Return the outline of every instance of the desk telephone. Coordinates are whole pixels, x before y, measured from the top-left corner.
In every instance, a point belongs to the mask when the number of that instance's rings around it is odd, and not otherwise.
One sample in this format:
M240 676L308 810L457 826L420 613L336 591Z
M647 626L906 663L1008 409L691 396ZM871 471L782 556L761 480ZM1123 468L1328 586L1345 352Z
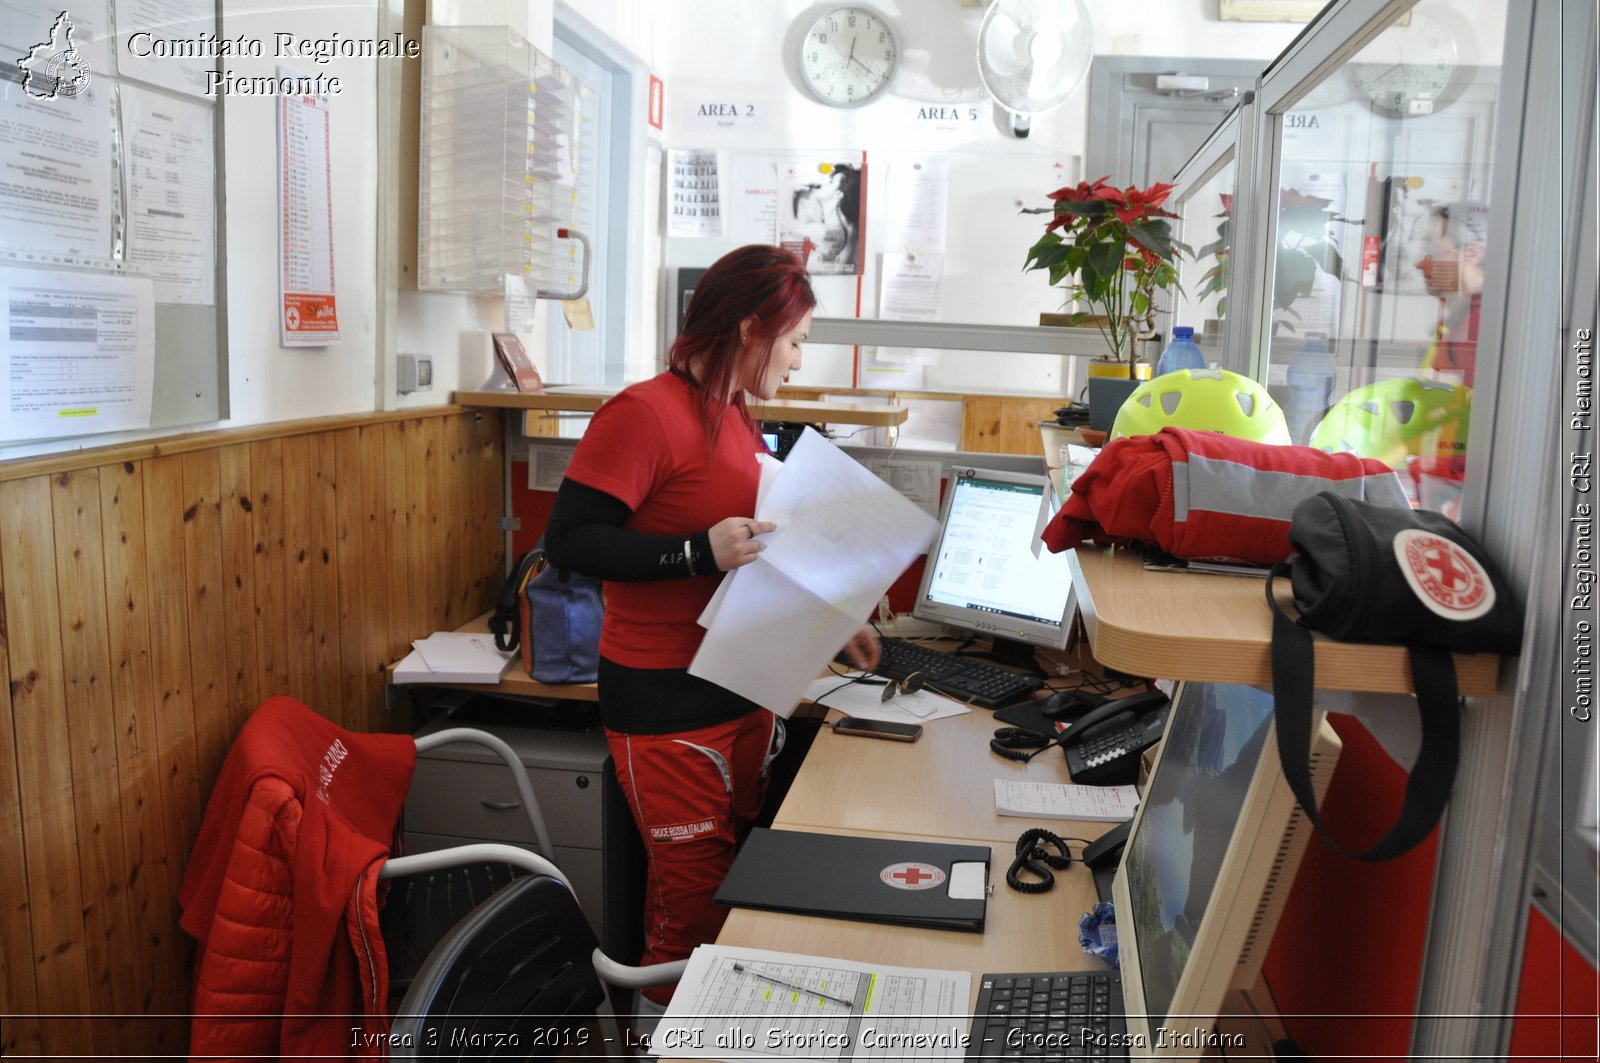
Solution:
M1108 702L1091 710L1060 734L1058 741L1065 753L1072 781L1077 784L1103 786L1130 784L1136 782L1140 753L1161 738L1170 708L1169 698L1159 691L1150 691Z

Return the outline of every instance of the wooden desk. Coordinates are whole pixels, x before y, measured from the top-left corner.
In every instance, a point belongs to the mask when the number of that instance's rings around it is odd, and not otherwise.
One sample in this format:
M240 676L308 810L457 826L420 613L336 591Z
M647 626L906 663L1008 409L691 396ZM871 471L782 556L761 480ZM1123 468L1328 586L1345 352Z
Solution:
M832 403L812 400L776 399L769 401L753 400L749 405L752 416L758 419L890 427L902 424L909 417L909 408L903 405L875 405L856 403ZM593 413L620 389L613 387L554 386L535 393L500 391L457 391L452 394L452 401L462 406L550 412Z
M519 659L514 660L498 684L469 684L443 679L436 682L411 683L407 686L442 687L506 696L533 697L592 702L598 702L597 684L593 683L565 684L547 684L536 681L524 670ZM490 613L486 612L461 625L457 630L463 632L487 632Z
M998 724L989 710L977 709L966 715L926 722L922 738L910 744L840 734L823 727L772 825L792 829L829 829L943 839L955 835L997 844L998 872L991 868L991 882L1003 891L1003 872L1021 832L1036 827L1091 840L1106 832L1113 824L1094 821L1032 819L998 815L994 809L993 782L995 778L1068 783L1064 754L1052 748L1026 764L1003 759L987 745Z
M944 836L939 839L956 844L989 845L993 850L990 878L994 891L987 905L985 930L981 934L900 926L733 908L717 940L719 944L852 959L891 966L967 970L976 975L986 972L1034 970L1104 970L1104 963L1083 952L1077 941L1077 921L1097 901L1092 876L1080 863L1056 874L1056 887L1044 894L1023 894L1006 887L1004 877L1012 851L991 840ZM879 833L832 829L831 833L883 836ZM968 1011L975 1002L978 986L975 976ZM889 745L893 743L865 740L862 744Z
M1262 580L1251 577L1146 571L1135 551L1084 546L1069 555L1073 579L1095 659L1102 664L1137 676L1271 686L1271 617ZM1410 694L1412 688L1408 652L1400 646L1338 642L1314 633L1315 681L1319 689ZM1491 696L1496 688L1500 657L1492 654L1455 654L1459 689L1463 696ZM1291 596L1287 581L1279 580L1273 588L1286 608Z

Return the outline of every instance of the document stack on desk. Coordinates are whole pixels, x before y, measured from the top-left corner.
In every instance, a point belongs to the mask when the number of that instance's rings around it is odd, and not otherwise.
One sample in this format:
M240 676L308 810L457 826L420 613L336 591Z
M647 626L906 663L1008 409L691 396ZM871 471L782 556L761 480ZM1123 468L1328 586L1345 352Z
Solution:
M968 1039L970 974L964 971L903 968L763 950L710 945L697 947L651 1042L651 1051L663 1058L823 1060L837 1062L868 1059L957 1060L964 1057Z
M413 683L433 683L494 684L500 681L514 655L495 649L492 636L486 633L436 632L425 639L412 641L413 651L395 666L390 679L396 684Z

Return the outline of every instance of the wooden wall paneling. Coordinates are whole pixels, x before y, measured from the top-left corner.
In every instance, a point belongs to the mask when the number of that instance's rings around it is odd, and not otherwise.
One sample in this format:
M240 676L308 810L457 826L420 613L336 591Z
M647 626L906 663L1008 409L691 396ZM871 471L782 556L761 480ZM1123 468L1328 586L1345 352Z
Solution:
M301 436L283 440L283 483L285 607L289 686L288 694L323 714L327 710L318 704L315 682L314 624L311 581L311 529L313 502L310 436Z
M129 945L125 961L145 983L142 994L123 1003L123 1010L172 1017L187 1009L188 996L181 978L185 940L177 924L176 886L187 853L172 853L165 847L165 811L150 646L150 610L143 493L145 476L142 465L129 462L99 469L102 555L105 572L105 610L111 669L107 679L116 713L120 800L126 867L125 884L133 927L122 939ZM182 1019L147 1022L143 1028L150 1054L171 1054L181 1042Z
M49 477L39 476L0 485L0 565L5 585L10 686L24 842L27 853L27 881L33 943L32 954L39 1013L80 1014L90 998L73 786L73 773L62 664ZM92 1054L96 1048L83 1021L50 1018L42 1023L41 1040L47 1054Z
M444 534L448 524L445 515L445 467L447 462L439 418L430 418L415 424L416 436L414 443L420 454L414 467L418 521L414 526L415 539L421 552L415 559L418 565L418 581L425 593L422 631L447 630L448 600L452 589L447 587L448 561L444 552Z
M1052 417L1054 409L1066 403L1066 398L1032 398L969 396L963 402L962 435L960 449L981 452L1043 455L1043 446L1037 422Z
M363 607L360 616L361 673L363 680L361 730L382 730L377 721L384 719L384 665L400 655L396 630L399 607L394 603L401 569L391 561L393 536L386 475L388 451L395 439L388 424L363 427L359 430L360 512L362 527L359 578Z
M364 493L360 448L360 429L348 428L334 433L335 505L334 561L338 571L339 700L343 725L353 730L366 730L369 717L365 670L367 643L364 628L369 624L364 589L363 557L367 526L362 508Z
M505 536L500 527L500 519L508 514L508 501L505 497L504 484L506 459L502 418L515 415L508 411L498 416L486 416L479 412L465 419L470 429L472 463L469 478L475 487L474 534L468 539L468 550L477 563L472 568L474 599L470 615L480 613L494 605L505 577Z
M444 575L444 628L454 629L476 614L467 611L473 597L469 574L470 568L468 530L476 515L474 503L474 486L467 476L469 461L469 433L467 416L440 420L442 442L446 456L442 481L444 494L442 518L445 529L444 552L441 556L441 569Z
M197 835L204 796L200 789L189 664L195 648L190 639L185 583L183 512L187 508L183 487L182 456L157 457L144 463L144 528L146 556L150 576L148 584L150 645L157 741L162 772L164 831L163 847L171 862L170 884L176 889Z
M108 679L112 668L107 623L97 469L61 474L50 481L51 518L56 542L54 553L68 756L71 766L84 935L90 994L79 1010L118 1018L94 1021L90 1031L101 1057L125 1054L132 1032L122 1003L142 997L142 987L127 956L134 930L124 889L127 868L121 818L115 713Z
M344 727L345 721L341 692L338 568L336 564L337 509L336 484L337 447L332 433L320 433L311 437L310 524L310 549L305 571L310 582L312 634L314 704L322 714Z
M257 622L254 569L255 531L250 449L245 443L220 448L222 556L222 598L224 602L224 646L231 734L236 736L253 710L264 700L261 694L261 670L257 650L255 628Z
M255 538L252 547L256 605L255 635L260 676L258 696L263 701L275 695L293 693L289 665L286 548L284 501L285 496L283 439L271 439L250 443L251 476L253 489L252 524Z
M0 923L0 1011L9 1016L0 1027L0 1055L9 1058L44 1054L40 1026L35 1016L40 1012L33 959L35 954L29 898L28 851L25 842L17 747L10 692L9 637L0 622L0 680L7 694L0 698L0 851L13 856L0 861ZM4 564L0 562L0 621L4 610ZM3 536L0 536L0 558L3 558Z
M227 664L226 611L220 455L216 449L182 454L184 508L182 514L183 553L189 628L191 692L202 800L209 796L235 733L232 723L234 714Z
M390 584L389 589L391 600L390 642L395 643L425 634L418 604L422 596L417 585L421 572L420 566L414 563L412 527L415 503L409 472L413 457L412 442L416 435L410 423L402 421L384 425L385 499L389 537Z

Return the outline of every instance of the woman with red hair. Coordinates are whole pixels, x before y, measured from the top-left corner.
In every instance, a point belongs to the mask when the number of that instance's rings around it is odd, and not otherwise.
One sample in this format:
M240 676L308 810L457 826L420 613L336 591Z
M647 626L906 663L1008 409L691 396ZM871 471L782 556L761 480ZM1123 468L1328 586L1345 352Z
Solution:
M725 572L754 561L775 524L753 517L764 443L746 407L745 393L770 401L789 372L798 368L816 300L802 262L782 248L753 244L728 253L709 268L696 287L664 373L623 390L596 413L568 465L545 535L551 564L604 579L606 604L598 678L600 711L617 774L644 842L648 859L644 964L682 959L698 944L713 940L726 914L711 898L730 865L736 845L762 808L768 764L782 744L782 723L767 709L687 672L704 634L696 622ZM844 649L858 667L876 666L878 642L868 627ZM672 987L658 987L643 994L657 1006L668 1002Z

